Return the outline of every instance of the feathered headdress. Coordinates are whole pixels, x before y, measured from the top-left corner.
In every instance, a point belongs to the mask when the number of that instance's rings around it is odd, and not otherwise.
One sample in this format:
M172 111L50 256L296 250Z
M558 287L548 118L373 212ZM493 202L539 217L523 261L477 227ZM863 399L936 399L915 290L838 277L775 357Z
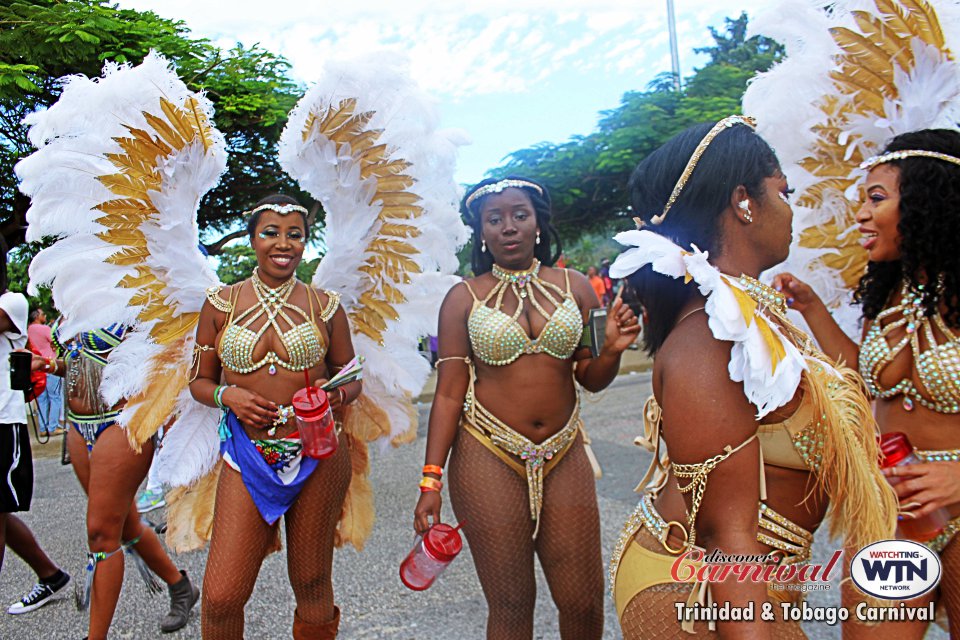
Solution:
M858 183L865 173L857 165L880 150L895 135L924 128L956 127L960 114L960 67L953 52L960 43L960 6L955 2L930 2L926 0L844 0L828 3L788 0L755 19L750 31L784 42L788 56L777 66L753 80L744 97L744 111L758 120L758 131L775 149L797 197L794 209L794 245L785 267L813 286L848 333L856 334L860 313L850 305L853 290L866 269L867 255L858 242L855 219Z

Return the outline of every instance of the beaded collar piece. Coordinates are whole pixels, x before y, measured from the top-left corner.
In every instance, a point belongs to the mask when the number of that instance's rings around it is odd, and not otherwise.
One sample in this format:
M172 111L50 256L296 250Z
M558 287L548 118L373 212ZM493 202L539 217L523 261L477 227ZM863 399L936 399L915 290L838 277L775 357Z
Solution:
M535 257L532 264L527 270L515 271L505 269L494 263L492 269L492 274L501 281L510 284L514 284L523 291L521 297L525 297L525 290L526 286L532 279L537 278L541 264Z

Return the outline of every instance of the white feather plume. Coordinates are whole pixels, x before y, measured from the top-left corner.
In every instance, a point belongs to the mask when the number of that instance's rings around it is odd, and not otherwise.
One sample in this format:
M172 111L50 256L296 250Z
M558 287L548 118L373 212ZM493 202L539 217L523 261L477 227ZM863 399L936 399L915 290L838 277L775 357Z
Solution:
M440 131L434 104L417 88L396 56L376 55L355 62L327 64L324 75L293 110L280 142L280 161L285 170L322 203L326 214L325 244L329 248L314 277L313 285L339 292L353 329L355 350L367 360L364 372L364 391L390 418L392 439L410 427L408 409L411 397L419 393L429 373L429 364L416 352L419 338L435 332L441 299L457 280L452 274L458 266L456 252L469 236L458 214L459 189L453 178L456 146L463 142L460 132ZM404 191L415 196L415 206L423 210L419 215L385 220L383 201L374 199L380 186L377 175L360 172L366 157L363 148L328 130L329 138L315 122L347 105L351 114L368 114L361 131L376 132L374 145L385 145L384 162L404 161L402 174L414 180ZM379 239L404 245L402 252L417 268L370 269ZM357 327L371 314L379 314L386 328L364 331ZM416 230L409 237L387 233L384 224L398 224ZM370 305L364 294L386 303L395 312L395 318ZM385 285L403 298L387 301L383 293Z
M28 214L27 240L57 238L53 245L39 253L30 266L30 288L50 284L56 307L64 314L63 335L71 335L119 322L130 327L125 339L110 355L100 393L108 405L137 396L124 409L119 421L126 425L163 376L154 375L190 369L195 318L204 300L204 290L218 281L200 251L196 214L201 197L217 183L226 166L225 140L210 123L213 107L205 97L189 90L165 59L152 52L139 66L105 64L103 78L66 77L63 94L54 106L27 116L31 140L39 149L16 166L22 191L33 199ZM176 428L216 435L216 415L189 400L184 376L178 402L180 413ZM191 456L206 459L209 443Z

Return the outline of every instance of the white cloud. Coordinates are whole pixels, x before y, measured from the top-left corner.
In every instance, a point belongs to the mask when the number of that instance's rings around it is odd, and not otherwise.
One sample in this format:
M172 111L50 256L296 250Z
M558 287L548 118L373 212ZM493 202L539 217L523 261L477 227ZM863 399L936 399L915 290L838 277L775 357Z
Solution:
M304 2L289 0L120 0L121 6L155 11L164 16L184 20L195 34L209 37L221 45L257 43L290 59L295 78L308 83L318 75L326 59L348 58L383 48L401 50L409 56L414 77L426 90L449 99L459 100L481 94L531 91L532 85L570 66L584 71L617 72L658 64L655 48L666 42L666 15L664 1L593 0L586 9L582 0L492 0L467 8L454 3L419 0L368 0L364 2ZM709 11L700 2L677 0L678 28L683 43L703 44L706 15L737 15L741 7L762 0L716 0Z

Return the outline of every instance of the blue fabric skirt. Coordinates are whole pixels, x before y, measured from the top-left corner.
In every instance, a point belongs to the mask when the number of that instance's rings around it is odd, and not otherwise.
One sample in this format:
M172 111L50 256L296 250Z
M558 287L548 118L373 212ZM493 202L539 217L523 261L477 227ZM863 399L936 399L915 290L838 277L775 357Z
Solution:
M300 455L284 469L277 469L266 461L254 443L248 437L237 417L232 411L227 411L224 417L226 429L221 428L221 454L229 465L239 471L249 494L264 520L269 524L274 524L293 504L305 483L316 468L319 460Z

